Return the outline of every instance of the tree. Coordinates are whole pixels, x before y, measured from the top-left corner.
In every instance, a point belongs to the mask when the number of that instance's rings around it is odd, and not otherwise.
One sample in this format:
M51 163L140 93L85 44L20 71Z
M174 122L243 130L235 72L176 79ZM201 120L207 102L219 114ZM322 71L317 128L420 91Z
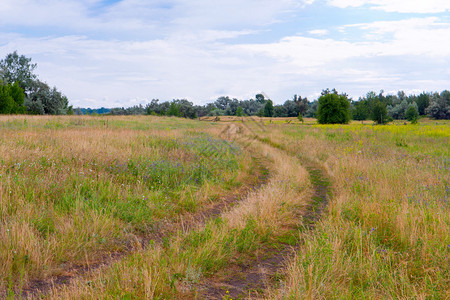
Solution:
M287 111L284 105L275 105L274 108L274 117L287 117Z
M315 118L318 106L318 102L319 101L315 100L311 102L308 102L308 108L305 114L305 117Z
M23 106L24 100L24 95L23 91L19 86L17 82L12 85L10 84L0 85L0 114L12 114L25 113L25 107Z
M360 98L360 100L356 102L353 103L353 105L352 116L354 120L368 120L366 119L370 116L369 115L368 101Z
M11 95L11 86L9 85L0 85L0 114L10 114L12 109L13 109L15 103L13 98Z
M179 117L181 116L180 107L175 101L172 101L170 104L169 108L166 113L167 116L174 116Z
M265 98L263 94L259 93L261 94L256 94L255 96L256 102L263 104L265 102Z
M264 107L263 117L273 117L274 111L273 103L269 98L266 103Z
M419 116L420 115L424 115L426 114L425 111L428 106L429 106L430 102L430 94L426 93L421 93L416 99L416 103L418 107Z
M410 105L406 111L405 116L406 114L406 119L411 122L416 122L419 116L419 113L415 105Z
M436 93L432 95L429 106L425 111L429 117L437 119L450 119L450 91L446 90L442 92L441 93L441 94Z
M283 105L286 116L287 117L297 117L300 112L300 107L295 101L291 100L287 100Z
M243 116L243 110L241 106L238 106L238 107L236 111L236 116L240 116L239 117Z
M303 115L307 111L308 107L308 100L306 97L304 98L295 94L293 100L294 103L297 104L298 108L297 109L297 114L295 114L295 116L299 113L301 113Z
M16 114L21 113L21 114L25 113L26 109L25 110L24 103L25 95L23 90L16 81L11 87L10 91L11 97L12 97L14 101L14 105L11 111L11 113Z
M347 124L350 119L350 115L349 111L350 103L345 94L340 94L340 96L334 88L331 93L329 89L322 91L322 96L318 100L317 119L320 124Z
M389 122L388 118L387 111L385 104L379 101L373 106L371 117L374 122L378 124L385 124Z
M415 105L417 109L417 106L415 102L411 103L413 104L408 103L407 99L404 98L399 104L394 105L390 106L392 105L387 106L387 109L390 116L394 119L406 119L406 111L410 105Z
M66 114L68 106L68 100L66 96L62 95L55 87L51 89L48 84L39 80L35 80L25 101L25 105L28 111L34 114L52 114L50 115Z
M241 106L245 115L249 115L249 116L253 115L257 115L259 111L261 111L263 108L264 104L258 102L255 100L252 99L248 100L244 100L239 102L239 106Z
M177 99L172 101L179 107L179 115L180 117L189 118L193 119L197 117L197 112L192 102L189 101L185 99Z
M221 110L226 110L227 108L227 107L232 100L227 96L221 96L223 97L219 97L214 103L217 108Z
M2 69L2 75L6 82L12 84L17 82L22 89L27 93L32 89L33 82L36 78L36 76L33 72L37 65L31 63L31 58L28 58L23 55L18 55L17 51L15 51L7 55L6 58L0 61L0 69Z

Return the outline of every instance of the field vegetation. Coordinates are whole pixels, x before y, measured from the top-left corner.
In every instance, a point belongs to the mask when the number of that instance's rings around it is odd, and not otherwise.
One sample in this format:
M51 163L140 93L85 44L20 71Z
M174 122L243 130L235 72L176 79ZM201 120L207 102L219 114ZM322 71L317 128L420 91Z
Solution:
M446 121L421 121L417 124L394 123L383 125L355 122L345 125L318 125L314 119L279 118L222 117L218 120L206 118L202 121L152 116L63 116L2 116L0 122L0 297L60 299L220 299L234 298L301 299L358 298L449 298L450 212L449 194L450 166L450 131ZM265 267L268 261L276 262L273 267Z

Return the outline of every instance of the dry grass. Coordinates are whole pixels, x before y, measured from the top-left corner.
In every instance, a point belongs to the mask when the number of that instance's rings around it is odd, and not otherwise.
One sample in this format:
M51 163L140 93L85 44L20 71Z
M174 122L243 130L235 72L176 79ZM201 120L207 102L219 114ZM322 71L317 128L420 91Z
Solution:
M208 277L213 276L218 277L226 266L241 261L251 260L251 257L260 253L264 247L278 243L278 238L288 234L292 234L293 226L299 226L298 213L305 204L310 192L307 172L296 159L277 149L258 143L251 145L253 151L261 153L271 161L271 176L268 183L260 189L249 193L239 205L222 214L220 218L212 220L203 225L187 231L181 231L163 245L156 244L151 248L133 255L109 268L101 270L90 278L77 281L70 286L54 293L51 298L59 299L107 298L122 297L151 299L155 298L192 298L201 282L208 281ZM94 283L86 287L86 279Z
M289 266L285 289L272 292L271 298L313 299L346 298L449 298L450 208L448 200L449 192L449 130L446 124L428 124L407 126L320 126L306 130L300 127L284 130L274 128L272 138L287 148L324 165L332 181L333 197L326 215L313 232L303 236L304 246Z
M251 158L237 147L224 142L216 136L221 132L214 125L179 119L147 117L59 117L1 116L0 121L0 250L0 290L10 295L17 294L31 282L63 274L76 266L87 266L101 261L110 253L129 251L141 237L153 233L156 224L178 220L180 215L195 212L235 187L241 185L250 172Z
M230 265L248 262L288 236L300 236L303 246L288 265L280 287L266 291L266 297L275 299L382 298L449 298L450 209L449 204L449 128L445 122L424 122L418 125L371 126L358 123L345 126L325 126L319 125L303 126L294 120L254 119L250 122L221 117L221 122L204 122L152 117L0 117L0 258L0 287L12 296L33 280L49 278L75 265L85 266L99 261L109 254L122 251L130 254L117 262L80 277L69 285L54 290L49 299L124 299L185 298L194 297L204 283L213 278L216 283ZM269 162L270 180L258 190L248 193L237 206L231 207L219 217L169 235L143 249L139 239L169 224L203 209L213 201L242 185L252 172L252 155L263 155ZM332 185L332 196L327 210L312 232L297 230L303 221L299 215L311 195L309 176L301 164L305 159L325 168ZM231 147L221 139L229 139L236 148Z

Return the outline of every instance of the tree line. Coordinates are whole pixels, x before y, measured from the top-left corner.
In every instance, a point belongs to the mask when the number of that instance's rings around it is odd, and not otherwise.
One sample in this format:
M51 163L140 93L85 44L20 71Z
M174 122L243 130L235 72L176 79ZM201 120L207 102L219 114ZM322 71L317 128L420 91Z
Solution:
M31 63L31 58L20 55L16 51L7 55L5 59L0 61L0 114L98 114L125 115L159 115L192 118L207 116L251 116L274 117L310 117L317 118L319 123L348 123L350 119L359 120L372 120L380 124L386 123L394 119L407 120L414 122L421 116L428 116L435 119L450 119L450 93L447 89L441 92L428 93L424 92L419 95L408 95L402 90L395 95L385 95L383 90L378 93L371 91L356 101L350 98L344 93L339 93L334 89L325 89L317 100L311 101L299 95L295 95L282 104L274 105L272 100L262 93L256 94L254 99L240 100L224 95L213 102L203 105L196 105L185 99L175 99L171 101L161 101L155 98L145 105L138 105L126 108L122 107L97 109L75 108L69 105L68 98L55 88L51 88L48 84L38 79L34 72L36 64Z
M421 117L426 116L436 119L450 119L450 92L446 90L441 92L429 93L424 92L419 95L407 95L402 90L396 95L384 95L383 91L376 93L372 91L361 97L356 101L350 98L344 93L338 93L336 89L330 90L325 88L317 100L311 101L295 94L292 99L287 100L282 104L276 105L262 94L257 94L254 99L240 100L226 96L220 97L213 102L202 106L196 105L185 99L179 99L161 102L156 98L145 106L139 105L127 108L113 108L108 113L114 115L149 115L172 116L191 118L207 116L251 116L274 117L308 117L317 118L319 123L347 123L351 120L372 120L379 124L384 124L393 120L407 120L415 122Z

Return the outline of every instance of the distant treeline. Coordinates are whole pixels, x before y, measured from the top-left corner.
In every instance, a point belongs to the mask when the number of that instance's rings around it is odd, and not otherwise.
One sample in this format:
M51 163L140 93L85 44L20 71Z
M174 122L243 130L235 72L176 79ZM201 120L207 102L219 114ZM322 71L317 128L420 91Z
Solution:
M0 114L48 114L52 115L65 114L100 114L123 115L155 115L191 118L207 116L253 116L278 117L317 117L317 113L320 106L320 98L312 101L297 95L281 104L276 105L262 93L255 95L254 99L240 100L226 96L220 97L213 102L205 105L196 105L185 99L179 99L161 102L157 99L153 99L146 106L140 105L124 108L102 108L98 109L82 108L73 109L68 100L56 87L51 88L47 83L40 81L34 73L37 64L31 64L31 57L19 56L16 51L7 55L5 59L0 60ZM384 123L390 119L411 119L416 120L420 116L427 116L437 119L450 119L450 92L446 90L441 92L428 93L424 92L419 95L407 95L402 90L396 95L384 95L383 91L378 93L370 92L356 101L349 99L345 93L339 95L339 99L344 99L341 105L336 106L345 120L351 119L358 120L374 119ZM336 90L322 90L322 97L329 94L338 94ZM334 105L330 105L328 112L320 116L333 115ZM327 96L332 104L334 96Z
M196 105L185 99L179 99L161 102L155 98L146 105L138 105L126 108L114 108L110 109L102 108L97 110L80 108L75 109L75 114L95 114L128 115L149 115L172 116L191 118L207 116L254 116L277 117L296 117L300 115L304 117L316 117L319 100L310 101L295 94L292 98L279 105L274 105L270 99L266 99L263 94L257 94L254 99L240 100L226 96L220 97L215 101L202 106ZM350 117L355 120L371 120L376 109L386 109L388 119L408 119L407 112L418 116L427 116L437 119L450 119L450 92L446 90L441 92L428 93L424 92L418 95L407 95L402 90L395 95L384 95L383 91L376 93L372 91L367 93L364 97L360 97L357 101L350 99L343 93L349 103ZM321 94L330 93L328 89Z

